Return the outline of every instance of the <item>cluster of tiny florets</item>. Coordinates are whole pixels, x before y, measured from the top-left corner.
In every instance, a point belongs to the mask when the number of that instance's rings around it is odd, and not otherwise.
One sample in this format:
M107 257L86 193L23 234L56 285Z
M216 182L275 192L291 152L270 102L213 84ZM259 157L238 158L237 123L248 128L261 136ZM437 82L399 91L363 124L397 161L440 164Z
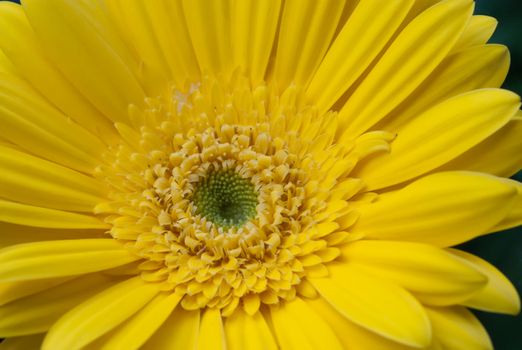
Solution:
M181 305L186 309L219 308L226 317L240 304L252 315L262 304L272 304L295 298L297 293L314 298L315 293L305 280L308 275L320 276L328 273L324 264L337 258L341 252L335 247L353 238L347 229L355 222L355 210L348 201L362 189L362 181L347 176L362 154L369 155L364 138L349 145L335 144L335 113L317 119L317 110L306 104L295 87L290 87L280 96L275 95L264 85L251 89L246 80L239 79L229 86L214 79L208 79L185 94L176 91L167 98L149 99L147 110L131 109L133 119L142 124L136 132L119 125L119 129L126 142L112 148L106 155L108 166L100 167L97 174L111 186L113 202L100 204L96 209L112 226L110 233L145 260L138 266L144 280L163 284L163 288L183 295ZM302 142L317 137L319 142ZM370 146L375 144L375 137L370 137Z
M196 212L214 224L226 229L232 226L239 227L243 225L250 219L254 217L256 212L256 207L258 203L257 194L252 183L247 179L242 178L232 170L211 172L201 181L197 185L192 200L196 208Z

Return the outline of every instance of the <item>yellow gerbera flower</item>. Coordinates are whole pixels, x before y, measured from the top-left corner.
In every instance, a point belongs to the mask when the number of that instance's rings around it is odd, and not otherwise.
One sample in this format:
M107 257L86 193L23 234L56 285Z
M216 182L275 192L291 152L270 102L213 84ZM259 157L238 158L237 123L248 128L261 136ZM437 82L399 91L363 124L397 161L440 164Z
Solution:
M491 349L487 333L467 308L512 314L519 312L519 298L513 286L497 269L479 258L451 247L476 237L522 223L522 185L508 178L522 166L522 117L518 95L500 89L510 62L504 46L486 44L497 23L491 17L473 16L473 0L265 0L162 0L24 0L22 5L0 2L0 228L0 336L8 338L0 349L212 349Z

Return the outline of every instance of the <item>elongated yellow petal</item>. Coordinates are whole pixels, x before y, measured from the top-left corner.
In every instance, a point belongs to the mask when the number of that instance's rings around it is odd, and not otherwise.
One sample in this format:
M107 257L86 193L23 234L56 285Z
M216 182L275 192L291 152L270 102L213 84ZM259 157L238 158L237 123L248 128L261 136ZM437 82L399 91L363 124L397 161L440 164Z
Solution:
M357 171L357 176L364 179L370 190L391 186L413 178L436 168L455 158L479 143L495 132L508 122L516 113L520 105L520 98L513 93L504 90L492 89L482 89L459 95L443 102L428 110L401 128L400 132L392 144L392 149L390 153L372 158Z
M118 18L111 17L110 9L112 5L116 0L108 1L79 1L73 9L78 12L86 22L92 26L103 40L107 42L112 49L125 64L127 67L136 77L141 78L143 73L143 62L137 52L133 51L133 46L130 42L125 42L126 32L123 27L118 27L119 20L123 19L122 12Z
M152 283L144 282L139 276L120 283L102 292L87 300L68 312L55 323L49 331L44 341L42 350L61 350L78 349L114 328L134 314L150 301L158 293L159 285Z
M342 343L345 349L350 350L372 349L385 350L409 350L414 348L398 343L381 336L356 325L343 316L322 297L311 300L307 300L308 305L310 305L332 329L337 337Z
M492 228L491 232L496 232L504 230L522 225L522 184L516 181L506 180L506 182L513 186L517 189L517 193L515 199L512 204L506 216L496 225Z
M225 326L225 331L227 338L228 350L274 350L278 349L277 344L262 314L259 311L252 316L249 315L240 308L238 308L234 314L226 319Z
M56 229L52 229L19 225L4 222L0 222L0 248L6 247L19 244L42 241L49 241L70 239L93 238L105 238L107 237L103 230L86 230Z
M230 21L231 13L229 1L213 1L209 2L205 0L184 0L183 5L184 13L190 36L199 65L202 71L207 71L214 74L228 73L234 68L230 66L232 62L231 48Z
M337 36L342 29L342 28L349 18L353 13L355 9L361 0L351 0L346 2L344 8L343 8L341 17L339 21L339 25L336 31Z
M314 71L325 53L335 32L345 1L286 0L284 6L279 31L278 43L274 66L274 77L280 87L284 88L293 82L304 86L310 78L310 72Z
M100 347L100 349L113 350L121 349L126 350L139 349L150 337L166 320L177 305L182 296L169 292L157 295L154 299L135 315L116 330L107 342Z
M14 75L18 74L16 69L13 65L12 63L1 49L0 50L0 73L3 74Z
M104 187L95 179L67 168L13 149L5 146L0 146L0 190L4 198L29 204L50 208L66 210L91 212L95 205L103 201Z
M486 44L493 34L496 28L498 23L496 19L492 17L480 15L476 16L472 16L464 31L459 39L455 45L454 50L460 50L464 48L469 47Z
M182 88L187 81L197 81L200 76L199 68L189 34L185 18L183 12L182 3L179 1L147 1L143 3L150 18L150 24L153 28L158 44L170 70L173 78L179 88ZM126 1L120 1L120 6L127 7ZM121 18L121 10L113 15ZM130 19L126 18L126 23L131 24ZM127 26L122 30L126 31Z
M502 313L514 315L518 314L520 310L520 298L514 286L499 270L489 263L482 259L472 254L455 249L449 249L448 251L471 264L482 273L488 277L488 282L486 286L462 303L463 305L477 309L492 312Z
M0 42L0 47L6 54L19 71L16 75L21 75L37 90L59 109L88 130L95 134L99 132L103 137L114 137L114 131L109 121L82 96L71 83L66 80L56 67L45 57L21 6L8 2L0 2L0 31L2 35Z
M169 18L169 6L181 9L181 2L151 1L133 1L115 0L107 2L107 6L112 16L111 20L118 24L122 36L126 38L126 42L129 47L133 48L140 61L140 66L137 76L145 91L147 96L158 96L168 90L170 82L176 82L178 88L183 89L187 82L187 75L195 69L197 70L197 62L193 55L194 60L186 72L181 71L182 67L173 68L177 75L173 75L172 65L167 61L173 57L172 53L178 50L178 41L172 37L168 37L168 45L165 41L171 30L169 22L175 22L176 18ZM183 44L188 41L190 52L193 54L184 19L181 14L180 22L175 25L178 29L182 28L185 32L182 38L179 32L175 36L179 41L180 49L183 49ZM174 54L175 60L185 53Z
M273 330L278 342L280 348L283 349L296 350L300 349L307 350L314 350L313 346L309 342L302 330L290 314L286 311L284 306L270 308L270 316Z
M416 181L404 188L381 196L377 202L360 208L360 217L352 232L364 234L367 238L401 240L423 242L439 246L449 246L461 243L480 235L486 234L497 223L505 217L509 210L516 194L516 188L498 178L480 173L464 172L445 172L427 176Z
M388 279L410 291L424 304L437 305L453 305L467 299L487 284L487 277L479 270L455 257L442 249L421 243L385 241L373 241L363 240L348 244L342 250L343 255L352 263L360 265L376 276Z
M144 100L144 92L129 67L122 58L123 53L115 51L116 46L103 37L89 18L87 12L82 8L80 3L63 0L51 0L44 3L37 0L26 0L23 5L30 23L43 47L46 54L75 87L94 105L110 119L116 121L128 121L127 108L129 103L141 104Z
M402 22L415 1L397 1L361 0L344 25L343 29L335 39L309 85L307 93L322 113L328 110L339 97L349 88L364 71L385 45ZM372 17L372 21L367 20Z
M505 126L483 141L458 157L437 169L439 171L451 170L458 169L476 171L489 173L497 176L510 177L519 171L522 167L522 113L518 113L516 117L509 121Z
M434 334L441 335L436 338L436 342L441 345L441 348L447 350L458 350L462 349L471 350L484 350L488 349L492 350L493 346L485 329L472 313L463 307L454 307L452 308L427 308L427 313L433 326Z
M207 309L203 314L201 320L198 339L198 350L226 350L227 348L226 337L224 331L220 310L216 309Z
M108 228L108 225L93 216L86 215L63 211L32 206L4 200L0 199L0 221L29 226L37 227L69 229L101 229Z
M155 333L152 336L143 347L144 350L164 350L177 349L196 350L199 332L200 318L200 310L191 311L187 311L180 307L177 307L159 330Z
M413 296L403 289L385 279L375 276L363 269L349 263L327 265L330 277L308 279L325 299L340 313L349 320L377 334L403 344L416 347L426 347L431 341L431 330L429 322L423 308Z
M117 282L117 280L107 276L91 274L77 278L54 287L12 302L0 307L0 337L7 337L45 332L53 325L56 320L69 310L90 297L95 294Z
M14 337L3 340L0 344L0 350L36 350L40 349L40 346L43 340L44 336L43 334L38 334L36 335L24 336L18 337Z
M76 8L88 24L91 29L95 29L100 38L102 38L123 63L143 89L147 96L156 96L161 88L162 76L154 75L149 65L144 63L141 53L137 52L133 40L135 39L129 34L133 31L130 29L131 25L126 17L126 12L118 6L118 0L110 1L85 1L77 2Z
M411 22L412 20L420 14L436 4L444 0L415 0L415 2L407 17L407 23Z
M254 86L263 81L266 69L271 52L278 23L281 0L269 1L243 0L236 0L232 2L232 47L235 66L236 65L244 69L246 73L251 79Z
M0 306L4 305L12 301L26 297L46 290L63 283L76 277L60 277L58 278L53 278L37 280L24 281L6 282L0 283Z
M447 57L440 65L403 103L376 126L381 129L400 132L402 126L422 113L427 109L448 98L470 91L481 88L497 88L501 86L507 74L509 67L509 53L506 47L499 45L481 45L461 50Z
M148 9L158 6L156 1L146 1L126 0L124 1L110 1L117 4L118 14L116 15L125 18L125 22L132 25L127 25L125 29L126 33L132 40L130 43L139 55L140 58L147 67L152 70L153 74L162 76L166 81L171 80L172 76L165 55L157 37L153 23L156 20L148 15ZM164 85L159 88L164 88Z
M271 308L270 312L275 334L282 349L290 349L294 350L301 349L317 349L321 348L330 349L344 349L332 330L326 322L304 301L298 298L290 302Z
M118 242L112 239L79 239L71 240L26 243L0 249L0 280L5 282L67 276L76 275L91 272L99 271L128 263L137 260L137 256L133 255Z
M399 35L376 65L342 108L339 115L341 128L344 132L344 138L351 139L365 131L388 113L401 102L431 73L447 54L462 32L473 10L473 2L469 0L447 0L441 2L422 13L411 22Z
M80 171L91 173L98 164L101 153L105 150L104 144L96 137L75 123L55 109L41 97L24 81L14 76L6 75L0 75L0 115L4 127L0 130L0 135L6 139L31 153L67 166Z

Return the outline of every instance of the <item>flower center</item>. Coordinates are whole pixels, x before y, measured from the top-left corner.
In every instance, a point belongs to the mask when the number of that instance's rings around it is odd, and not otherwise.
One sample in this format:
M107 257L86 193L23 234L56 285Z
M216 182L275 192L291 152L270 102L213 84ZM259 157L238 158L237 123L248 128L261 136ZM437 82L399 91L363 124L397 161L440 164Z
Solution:
M248 80L239 76L227 82L207 76L200 83L191 85L188 91L182 92L174 88L165 95L147 99L144 111L133 105L130 115L134 126L116 124L123 141L110 147L104 155L105 164L98 166L97 175L106 182L110 190L110 201L99 204L94 210L112 225L110 234L143 259L138 268L143 279L155 283L162 283L162 290L175 292L183 296L180 305L187 310L218 308L223 316L228 316L240 305L252 315L264 304L268 305L295 298L297 294L307 297L315 297L316 293L307 280L308 276L320 277L329 274L325 264L336 259L340 254L339 246L359 238L349 231L358 218L357 207L375 198L360 194L364 183L350 174L357 162L371 154L385 149L392 135L384 132L369 132L349 142L336 143L338 124L336 114L329 112L319 117L317 109L309 104L301 89L292 85L280 93L265 83L253 88Z
M256 212L256 206L258 203L257 194L252 183L247 179L240 177L237 173L232 170L221 170L212 172L197 184L192 200L196 208L196 212L218 226L226 229L230 227L240 227L255 216Z

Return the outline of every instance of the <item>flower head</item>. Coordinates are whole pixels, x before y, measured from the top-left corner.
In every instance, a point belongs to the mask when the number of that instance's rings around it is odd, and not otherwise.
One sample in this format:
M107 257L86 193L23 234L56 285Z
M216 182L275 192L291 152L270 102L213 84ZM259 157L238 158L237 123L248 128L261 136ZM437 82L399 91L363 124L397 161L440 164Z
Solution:
M467 308L517 314L520 300L511 283L487 261L451 247L472 238L521 224L522 185L507 178L522 166L520 136L522 125L519 96L499 88L508 70L508 53L503 46L486 44L496 23L486 16L472 16L472 0L249 1L107 1L26 0L20 5L0 3L0 61L0 116L4 125L0 147L0 218L2 231L0 257L0 335L23 348L65 349L254 349L482 349L492 347L486 332Z

